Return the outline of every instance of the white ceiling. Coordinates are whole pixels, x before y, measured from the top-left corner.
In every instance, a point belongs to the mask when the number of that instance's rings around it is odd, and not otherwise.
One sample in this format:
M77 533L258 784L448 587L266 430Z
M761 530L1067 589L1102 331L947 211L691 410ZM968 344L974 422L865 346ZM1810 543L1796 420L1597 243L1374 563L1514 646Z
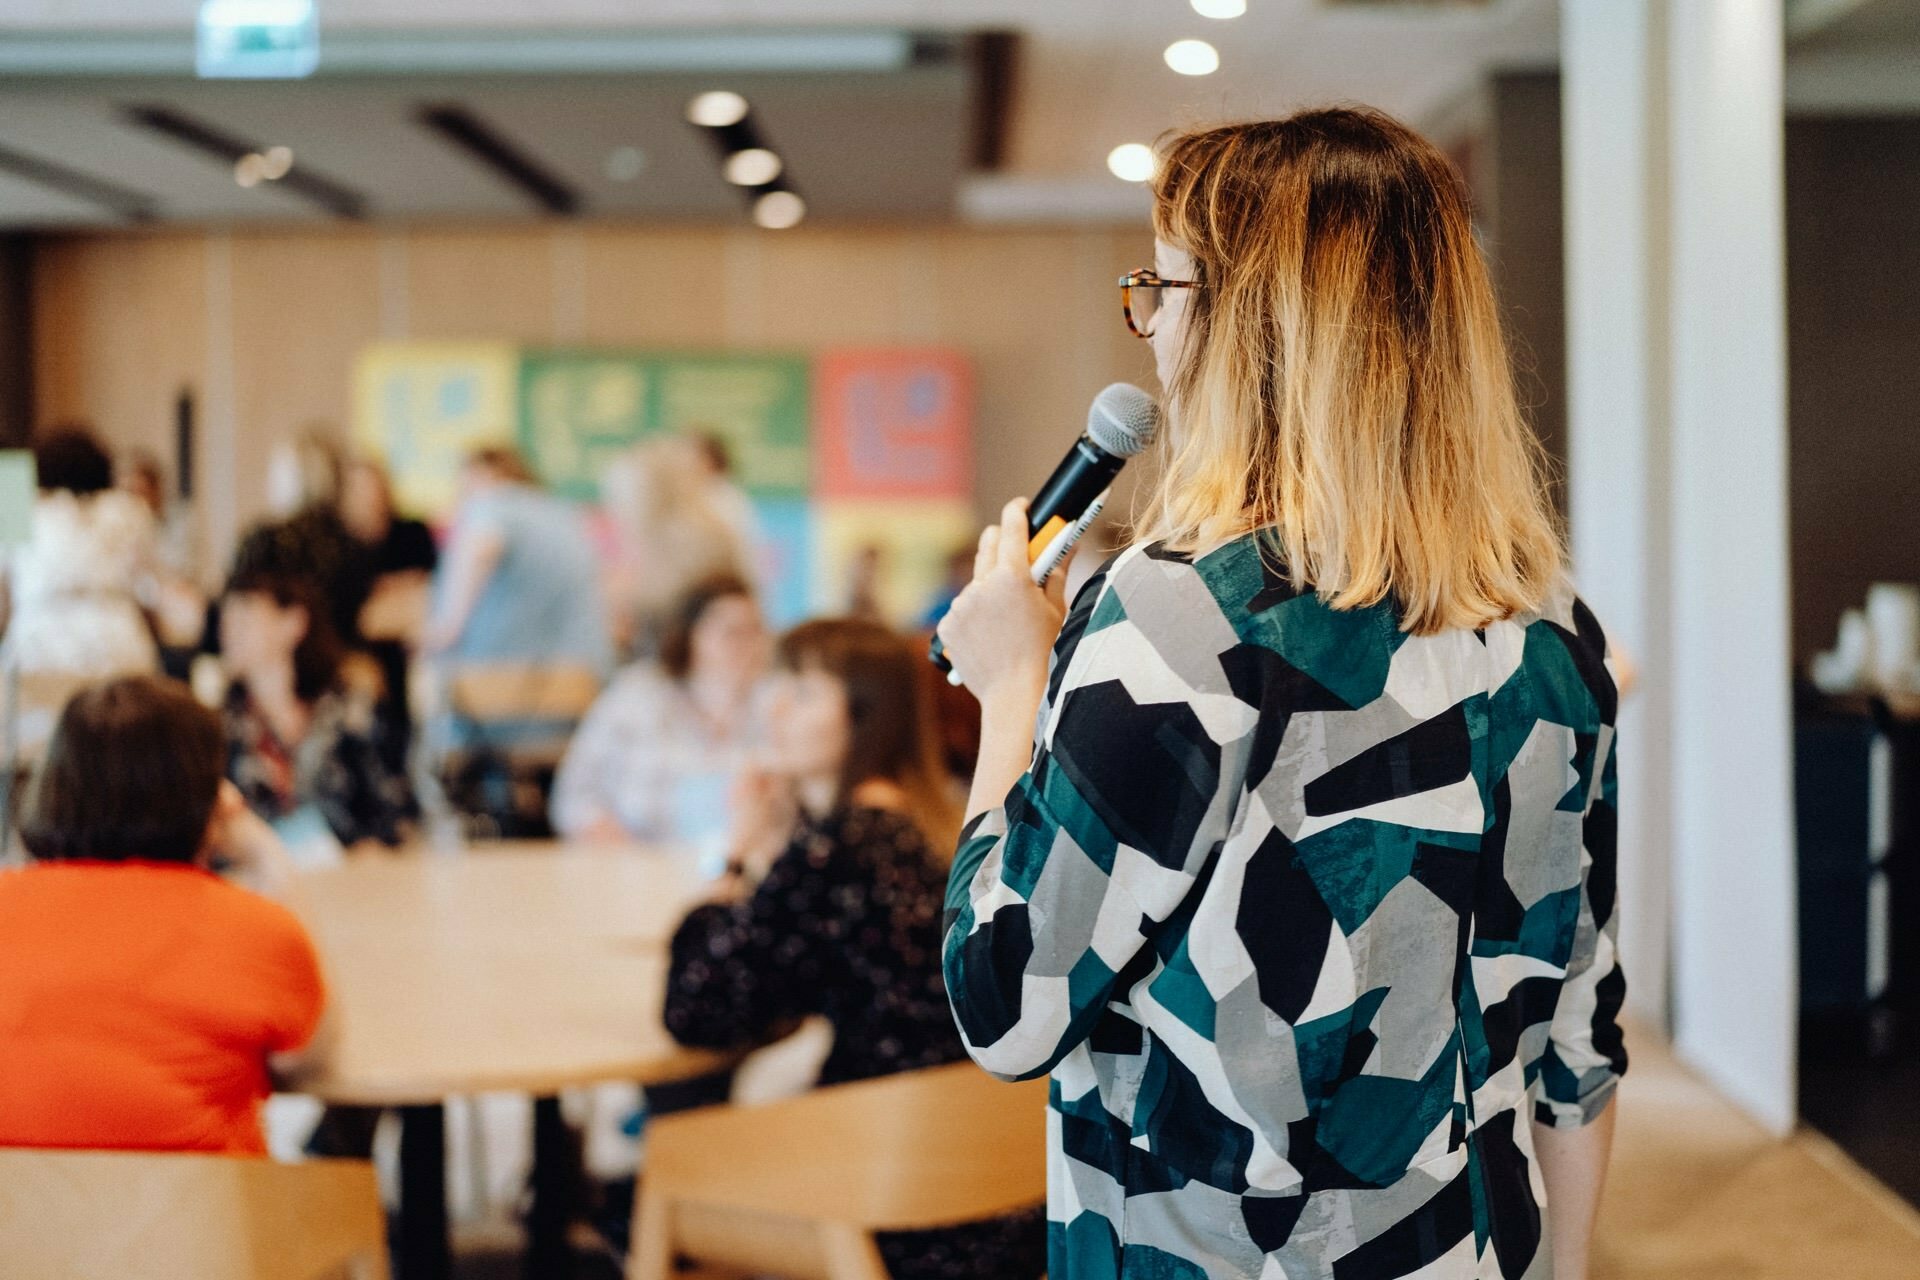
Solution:
M1200 18L1184 0L318 0L323 34L327 28L373 30L466 28L879 27L956 31L1002 28L1022 32L1025 42L1008 169L1014 173L1068 177L1100 174L1110 147L1130 139L1147 140L1171 125L1225 116L1261 114L1332 99L1365 101L1420 122L1469 89L1489 67L1550 64L1556 51L1557 7L1553 0L1487 0L1483 4L1328 6L1320 0L1249 0L1247 15L1227 22ZM7 0L0 8L0 30L189 28L198 9L195 0ZM1168 42L1183 37L1209 38L1221 50L1222 68L1212 76L1190 79L1168 70L1159 56Z
M326 80L326 32L773 30L1017 31L1023 38L1003 165L994 175L963 177L967 85L921 72L753 82L758 117L792 157L793 173L821 216L919 216L956 207L977 216L1119 218L1139 210L1139 191L1106 176L1104 158L1113 146L1202 121L1275 114L1309 103L1362 100L1445 135L1490 71L1547 67L1556 62L1556 0L1335 4L1322 0L1249 0L1245 17L1217 22L1196 16L1185 0L320 0L322 75L303 85L178 85L163 97L230 122L237 133L294 144L301 161L368 191L375 212L509 214L527 203L435 142L399 127L417 85L365 80L346 98ZM547 78L547 84L476 86L460 96L580 184L596 212L740 219L741 209L676 113L692 80L657 77ZM133 186L156 183L168 216L223 218L312 212L283 193L259 189L238 199L229 178L161 141L104 133L123 94L14 78L0 84L0 145L40 154L49 146L75 166ZM190 31L198 0L0 0L0 46L20 34ZM1849 50L1864 48L1883 65L1881 84L1897 82L1905 64L1886 56L1888 34L1920 38L1920 0L1788 0L1823 14L1818 44L1826 99L1845 92ZM0 175L0 223L99 216L84 205ZM1220 72L1195 79L1174 74L1159 56L1172 39L1206 37L1220 48ZM625 187L605 182L598 170L607 148L631 143L648 151L649 172ZM182 163L201 166L189 182L181 178Z
M1554 0L1488 0L1485 4L1330 9L1318 0L1251 0L1245 17L1223 22L1198 17L1184 0L319 0L323 72L308 84L170 86L155 98L206 115L245 136L294 145L299 161L369 192L373 208L406 214L510 213L526 202L419 132L396 128L410 84L369 84L349 100L326 90L326 31L777 29L1016 30L1022 39L1003 162L997 174L963 184L965 87L915 71L891 77L902 92L890 100L843 76L829 94L794 84L784 100L755 94L757 116L792 155L792 172L823 216L925 215L928 183L945 185L936 203L985 216L1112 218L1134 212L1137 192L1105 174L1105 154L1122 141L1150 141L1165 128L1334 100L1366 101L1419 123L1431 123L1494 68L1550 64L1557 36ZM740 200L711 178L711 162L675 114L689 82L658 77L592 86L476 90L475 108L585 186L590 208L605 212L740 218ZM114 124L115 103L129 100L122 86L56 86L16 75L0 87L0 143L158 194L165 217L310 216L303 203L266 187L240 194L218 167ZM182 32L192 28L197 0L3 0L0 34ZM81 204L0 179L0 220L98 218ZM1165 67L1160 53L1172 39L1198 36L1219 46L1222 69L1209 77L1183 78ZM605 147L629 141L648 151L649 173L621 189L597 176ZM630 140L608 119L647 122Z

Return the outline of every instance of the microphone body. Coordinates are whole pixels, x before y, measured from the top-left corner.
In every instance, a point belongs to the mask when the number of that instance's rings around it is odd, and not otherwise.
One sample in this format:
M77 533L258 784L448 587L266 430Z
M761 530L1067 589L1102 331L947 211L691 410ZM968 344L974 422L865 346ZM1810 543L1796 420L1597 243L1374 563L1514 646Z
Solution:
M1128 459L1108 453L1083 434L1034 497L1028 511L1029 543L1029 561L1037 564L1055 537L1064 530L1080 521L1090 508L1101 500Z
M1090 412L1088 432L1084 432L1036 493L1028 508L1028 558L1034 583L1042 585L1101 511L1109 488L1130 457L1144 448L1158 426L1158 408L1146 393L1126 384L1114 384L1101 393ZM929 658L955 685L959 682L937 634L930 645Z

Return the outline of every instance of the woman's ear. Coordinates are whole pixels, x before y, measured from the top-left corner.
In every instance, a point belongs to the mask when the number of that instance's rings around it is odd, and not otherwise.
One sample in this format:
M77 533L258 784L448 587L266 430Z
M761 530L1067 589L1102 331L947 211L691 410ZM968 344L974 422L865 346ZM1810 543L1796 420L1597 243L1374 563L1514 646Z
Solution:
M227 831L236 817L247 811L246 800L231 781L223 779L219 785L197 858L198 863L205 864L210 860L213 853L225 844Z

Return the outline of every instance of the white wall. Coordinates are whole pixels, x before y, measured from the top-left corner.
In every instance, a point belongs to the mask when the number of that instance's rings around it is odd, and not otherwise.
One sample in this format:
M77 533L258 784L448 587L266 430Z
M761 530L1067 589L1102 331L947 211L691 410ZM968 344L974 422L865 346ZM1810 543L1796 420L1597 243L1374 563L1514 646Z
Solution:
M1672 7L1669 72L1672 197L1672 352L1675 713L1675 982L1676 1044L1683 1058L1704 1067L1732 1098L1778 1132L1791 1127L1795 1111L1796 974L1788 590L1782 20L1780 0L1693 0Z
M1576 571L1596 610L1643 673L1622 722L1622 952L1635 1010L1656 1016L1669 1007L1678 1051L1771 1130L1793 1125L1796 982L1788 626L1781 12L1779 0L1564 0L1562 25L1566 139L1570 493Z

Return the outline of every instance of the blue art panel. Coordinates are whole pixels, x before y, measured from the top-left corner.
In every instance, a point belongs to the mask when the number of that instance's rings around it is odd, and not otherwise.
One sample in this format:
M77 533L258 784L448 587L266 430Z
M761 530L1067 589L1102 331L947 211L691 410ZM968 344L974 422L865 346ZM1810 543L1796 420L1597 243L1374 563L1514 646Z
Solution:
M814 540L814 504L801 497L762 497L755 499L754 508L759 525L761 561L755 576L767 589L763 605L769 625L779 630L789 627L814 615L819 609L810 595L812 552Z

